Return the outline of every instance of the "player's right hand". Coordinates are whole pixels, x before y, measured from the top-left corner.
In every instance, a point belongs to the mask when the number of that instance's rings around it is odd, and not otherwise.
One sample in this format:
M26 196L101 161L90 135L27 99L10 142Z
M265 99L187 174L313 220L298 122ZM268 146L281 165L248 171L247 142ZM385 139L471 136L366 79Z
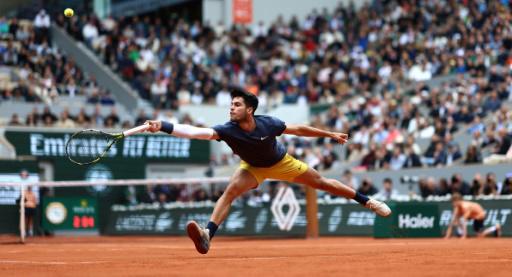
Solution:
M159 120L148 120L144 123L147 124L150 126L147 131L152 132L152 133L159 132L161 129L161 121Z

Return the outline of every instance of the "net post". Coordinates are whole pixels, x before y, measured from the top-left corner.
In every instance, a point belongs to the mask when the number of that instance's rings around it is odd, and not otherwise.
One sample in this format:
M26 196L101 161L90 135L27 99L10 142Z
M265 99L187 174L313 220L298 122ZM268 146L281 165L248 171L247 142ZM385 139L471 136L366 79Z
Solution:
M20 191L21 189L20 196L20 211L19 209L20 215L19 222L20 222L19 226L20 234L20 242L23 243L25 242L26 233L25 224L25 187L23 183L20 186Z
M306 234L306 238L319 238L319 227L317 214L318 214L317 194L316 189L306 185L306 217L307 221Z

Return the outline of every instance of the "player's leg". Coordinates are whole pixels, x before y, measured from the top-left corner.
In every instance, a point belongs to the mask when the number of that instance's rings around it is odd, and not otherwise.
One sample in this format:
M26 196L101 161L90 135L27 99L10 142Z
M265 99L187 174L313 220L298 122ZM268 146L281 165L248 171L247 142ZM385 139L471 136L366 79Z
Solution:
M313 187L313 188L323 190L335 195L344 197L349 199L353 199L361 204L366 207L372 210L381 216L388 216L391 214L391 210L389 208L385 203L378 201L374 199L371 199L364 195L357 192L352 188L344 184L337 180L333 179L329 179L322 176L313 168L308 168L304 173L296 177L293 181L299 183Z
M199 224L194 221L187 222L187 233L194 243L198 252L205 255L209 249L210 241L213 237L218 227L226 218L229 212L232 202L239 196L258 185L258 182L254 176L247 170L239 168L232 177L229 184L224 192L215 205L214 210L210 218L210 221L205 228L201 228Z
M495 224L497 225L486 228L483 232L479 233L480 238L481 237L484 237L491 234L497 237L500 237L501 235L501 225L499 224Z
M34 236L34 226L33 222L34 218L33 210L32 210L27 219L27 226L29 228L25 230L28 230L29 236Z
M228 215L231 204L237 197L251 189L252 189L258 186L258 183L256 179L249 171L242 169L238 169L232 177L229 184L224 192L221 197L217 201L213 212L211 216L210 221L218 225L222 223Z

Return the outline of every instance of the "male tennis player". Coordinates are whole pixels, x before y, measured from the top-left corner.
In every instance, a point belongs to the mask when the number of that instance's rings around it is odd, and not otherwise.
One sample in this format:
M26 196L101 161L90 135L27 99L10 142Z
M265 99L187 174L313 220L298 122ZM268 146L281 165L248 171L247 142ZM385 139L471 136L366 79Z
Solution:
M463 239L467 237L467 226L466 221L472 219L473 219L473 230L477 233L477 237L484 237L487 235L492 234L497 237L501 236L501 225L497 224L486 229L484 229L484 221L486 213L482 206L476 202L466 201L462 200L462 196L458 193L454 193L452 196L452 203L454 210L453 209L452 219L446 231L445 238L450 238L452 232L453 226L458 225L462 231L461 238Z
M258 106L258 97L239 88L232 88L231 93L230 121L222 125L217 125L212 128L202 128L181 124L173 124L163 121L148 121L150 132L162 131L177 137L211 140L223 140L228 144L235 154L239 155L242 160L221 198L217 201L209 222L205 228L200 227L196 222L192 221L187 224L187 232L199 253L206 254L210 246L210 242L219 226L226 218L233 200L245 192L256 187L267 178L278 179L291 182L304 184L340 196L353 199L381 216L388 216L392 213L387 205L383 203L358 193L353 189L336 180L324 178L315 170L303 162L298 160L287 154L284 146L275 139L282 134L288 134L311 137L326 137L331 138L342 144L346 143L348 139L348 134L326 131L304 125L297 125L287 124L277 118L254 114Z

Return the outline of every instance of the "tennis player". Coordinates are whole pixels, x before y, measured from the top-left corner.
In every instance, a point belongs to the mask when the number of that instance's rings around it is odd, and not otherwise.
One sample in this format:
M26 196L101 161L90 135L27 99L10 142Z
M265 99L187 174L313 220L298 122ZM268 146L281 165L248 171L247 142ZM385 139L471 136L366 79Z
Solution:
M313 168L287 154L285 147L277 141L276 137L282 134L290 134L298 136L331 138L342 144L346 143L348 139L348 134L326 131L304 125L291 125L273 117L254 114L258 106L258 97L239 88L231 88L230 121L222 125L217 125L212 128L201 128L183 124L173 124L168 122L154 120L146 122L151 125L148 131L153 132L162 131L177 137L197 139L225 141L235 154L239 155L242 160L221 198L217 201L209 222L205 229L192 220L187 225L187 232L199 253L205 254L209 251L210 243L219 226L227 217L232 201L245 192L256 187L267 178L277 179L306 185L357 201L364 206L382 216L388 216L392 213L387 205L374 199L370 199L366 196L358 193L353 189L334 179L328 179L323 177Z
M497 237L501 236L501 225L497 224L486 229L484 229L484 221L486 213L482 206L476 202L466 201L463 200L461 194L455 192L452 196L452 203L454 210L453 209L452 219L446 231L445 238L450 238L454 226L458 225L462 232L461 237L463 239L467 237L467 226L466 221L473 219L473 230L477 233L477 237L484 237L491 234Z

